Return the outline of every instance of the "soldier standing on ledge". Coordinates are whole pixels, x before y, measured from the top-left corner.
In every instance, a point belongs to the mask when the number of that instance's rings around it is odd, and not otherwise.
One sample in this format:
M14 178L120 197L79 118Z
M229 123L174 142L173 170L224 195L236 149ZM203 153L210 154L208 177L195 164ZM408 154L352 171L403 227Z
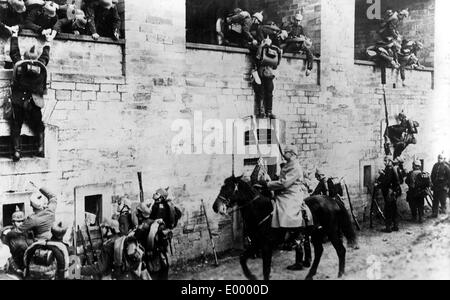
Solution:
M23 123L27 122L38 138L38 156L44 157L44 133L45 127L42 118L42 114L41 110L44 106L44 99L43 97L46 92L47 86L47 71L46 67L49 61L50 50L50 46L46 43L40 57L35 46L25 52L22 60L18 40L18 31L14 31L11 40L11 46L10 55L14 65L13 78L13 82L11 90L12 116L10 120L11 136L13 147L13 161L19 161L21 157L21 145L20 136Z

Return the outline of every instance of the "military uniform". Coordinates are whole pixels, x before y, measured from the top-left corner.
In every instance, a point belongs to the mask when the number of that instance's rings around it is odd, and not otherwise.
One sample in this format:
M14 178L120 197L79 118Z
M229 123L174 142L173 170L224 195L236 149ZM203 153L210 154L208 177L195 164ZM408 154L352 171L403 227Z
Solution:
M94 23L91 22L90 30L92 35L96 33L103 37L107 37L111 38L116 39L115 33L119 33L121 21L118 11L116 7L105 8L100 5L96 5L94 9Z
M286 25L282 27L288 32L288 37L284 43L283 49L285 53L296 53L301 52L306 55L307 63L307 70L312 70L314 62L314 56L312 51L310 47L306 47L305 42L297 42L297 40L302 37L306 37L305 30L301 25L290 22Z
M242 30L241 34L239 38L234 40L236 43L243 47L247 47L249 43L256 39L254 35L252 35L252 31L256 31L257 27L254 26L253 21L251 16L248 12L244 11L240 11L232 16L226 19L226 20L228 24L237 24L241 26L241 30Z
M23 26L25 13L19 13L14 10L12 6L8 3L7 2L4 6L0 7L0 36L3 37L10 37L11 35L10 31L4 26L6 26L10 27L15 26L19 26L19 31Z
M410 172L407 176L406 181L407 186L408 185L409 189L407 193L407 201L409 204L411 211L413 220L417 220L417 217L419 217L419 222L422 222L424 214L424 197L423 192L418 184L418 180L422 173L420 170L415 170Z
M437 217L439 213L439 204L443 212L446 212L447 207L447 203L446 203L448 195L450 183L450 168L443 161L442 163L438 162L438 163L434 165L431 176L431 178L433 185L433 192L434 196L433 207L433 216Z
M111 275L114 265L114 245L115 241L120 237L116 234L106 241L101 250L101 252L98 257L98 261L94 264L81 267L81 276L92 276L101 278L105 276Z
M401 188L400 184L401 180L398 173L396 168L392 166L387 166L384 170L383 174L379 177L380 186L385 202L386 231L390 232L391 230L398 231L398 214L397 199L401 194Z
M46 208L35 213L27 218L23 224L19 227L20 231L25 233L30 232L34 235L34 240L46 240L51 238L51 230L52 226L55 222L55 213L57 205L57 199L55 195L45 189L40 189L40 192L49 200Z
M58 20L58 16L51 17L45 14L43 5L38 4L34 4L27 7L28 11L24 24L23 28L32 30L38 34L42 34L42 31L48 29L53 29L56 24Z
M43 156L44 146L44 133L45 127L42 118L42 114L41 110L44 106L44 101L43 97L47 88L47 73L46 66L49 62L50 46L45 46L41 55L37 60L22 60L17 37L12 37L10 54L14 67L13 81L11 98L13 111L13 115L10 121L12 141L16 160L20 159L20 138L22 126L24 121L28 123L33 131L38 135L39 141L39 155ZM28 72L28 68L35 70L39 70L37 74Z

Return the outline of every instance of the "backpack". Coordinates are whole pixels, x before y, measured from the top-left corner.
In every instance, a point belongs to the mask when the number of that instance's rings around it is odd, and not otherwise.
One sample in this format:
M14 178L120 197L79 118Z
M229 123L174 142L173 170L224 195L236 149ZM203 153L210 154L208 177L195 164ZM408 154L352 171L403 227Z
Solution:
M32 280L55 280L68 277L69 258L67 246L61 242L40 241L35 243L28 248L25 253L24 259L26 267L26 278ZM63 270L63 275L60 274L59 270Z
M278 67L279 63L279 53L277 48L273 46L266 46L262 48L261 62L261 66L266 67L270 67L275 69Z
M431 176L429 173L423 172L417 176L416 183L416 187L420 189L427 189L431 187Z
M329 196L333 198L337 197L338 196L343 197L344 195L343 188L341 182L337 179L339 178L329 178L327 182L329 192Z

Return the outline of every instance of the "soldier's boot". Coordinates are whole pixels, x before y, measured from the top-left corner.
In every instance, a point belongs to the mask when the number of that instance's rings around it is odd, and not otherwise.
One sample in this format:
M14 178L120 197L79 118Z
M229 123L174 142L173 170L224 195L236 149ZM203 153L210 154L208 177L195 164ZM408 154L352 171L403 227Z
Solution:
M44 132L40 132L38 136L38 151L37 156L40 157L45 157L45 134Z
M292 265L287 267L288 270L293 271L300 271L304 270L303 261L303 250L300 240L297 245L295 250L296 254L295 260L295 264Z
M12 136L13 148L13 156L12 158L14 162L16 162L20 161L21 157L21 140L20 136Z

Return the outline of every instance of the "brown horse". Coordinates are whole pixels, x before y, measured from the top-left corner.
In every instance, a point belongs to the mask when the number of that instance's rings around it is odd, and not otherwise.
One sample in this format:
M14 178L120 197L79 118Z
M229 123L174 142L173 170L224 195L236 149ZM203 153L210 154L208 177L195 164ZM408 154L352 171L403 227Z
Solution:
M240 262L245 276L250 280L257 280L248 267L247 260L257 251L261 251L263 263L263 272L265 281L270 279L272 256L275 247L285 241L279 232L271 228L273 206L271 198L263 195L249 183L238 177L232 177L226 179L212 208L216 213L227 214L227 210L234 207L241 211L247 234L252 242L250 247L240 256ZM339 260L339 278L345 274L345 263L346 249L343 244L342 234L345 236L349 245L356 245L356 235L348 212L343 203L324 196L314 196L305 200L312 213L315 226L307 230L307 234L311 237L314 248L315 256L313 264L306 278L311 281L316 274L322 254L324 237L327 236L337 252Z

